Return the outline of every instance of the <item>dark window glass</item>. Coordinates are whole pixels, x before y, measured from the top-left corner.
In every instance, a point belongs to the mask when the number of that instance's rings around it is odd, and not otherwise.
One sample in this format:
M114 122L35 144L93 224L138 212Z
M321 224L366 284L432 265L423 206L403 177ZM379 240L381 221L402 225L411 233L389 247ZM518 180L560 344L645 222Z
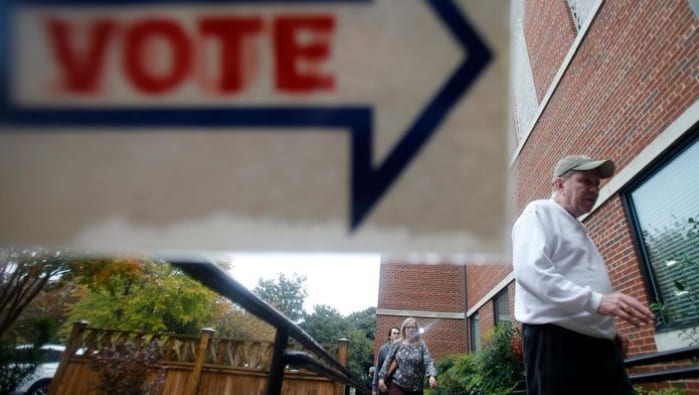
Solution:
M507 322L511 321L510 311L509 304L508 291L506 287L494 297L494 312L495 324L502 322Z
M41 362L44 363L60 362L61 357L62 355L62 351L50 349L46 349L41 351Z
M476 351L480 350L481 346L480 341L480 332L479 315L480 314L476 313L470 317L470 321L471 343L471 351Z
M699 324L699 227L697 223L699 219L699 145L695 138L684 150L669 159L661 168L629 192L629 199L637 230L641 240L640 245L654 295L656 312L659 328L685 327Z

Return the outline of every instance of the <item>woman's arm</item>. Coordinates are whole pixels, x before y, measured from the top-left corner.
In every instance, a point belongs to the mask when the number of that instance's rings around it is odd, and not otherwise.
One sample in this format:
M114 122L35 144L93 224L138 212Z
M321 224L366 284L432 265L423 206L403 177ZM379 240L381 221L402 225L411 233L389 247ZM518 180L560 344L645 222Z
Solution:
M429 380L430 388L437 388L437 372L434 363L433 359L426 344L423 343L424 350L423 351L423 363L425 367L425 371L427 376L429 376Z

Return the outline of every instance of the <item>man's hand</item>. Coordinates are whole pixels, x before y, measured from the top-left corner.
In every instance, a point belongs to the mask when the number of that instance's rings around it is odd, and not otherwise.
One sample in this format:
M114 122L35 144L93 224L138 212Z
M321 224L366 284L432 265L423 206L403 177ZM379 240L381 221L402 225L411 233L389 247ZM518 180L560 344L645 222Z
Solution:
M637 327L643 324L651 323L654 318L653 313L645 306L636 299L632 297L619 292L616 292L611 294L603 295L602 299L597 311L601 315L611 315L619 318Z
M437 387L437 381L436 377L432 376L429 377L429 382L430 388L434 389L435 388Z

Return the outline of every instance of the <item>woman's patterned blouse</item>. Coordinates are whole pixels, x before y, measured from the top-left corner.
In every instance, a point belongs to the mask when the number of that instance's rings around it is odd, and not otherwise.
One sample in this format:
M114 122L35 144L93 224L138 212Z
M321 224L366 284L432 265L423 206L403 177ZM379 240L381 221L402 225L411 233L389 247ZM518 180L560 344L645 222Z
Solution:
M391 345L389 352L379 373L379 378L385 379L394 354L398 367L392 377L392 382L404 389L410 391L421 391L424 387L425 377L437 375L433 359L426 344L422 341L413 344L405 343L398 341Z

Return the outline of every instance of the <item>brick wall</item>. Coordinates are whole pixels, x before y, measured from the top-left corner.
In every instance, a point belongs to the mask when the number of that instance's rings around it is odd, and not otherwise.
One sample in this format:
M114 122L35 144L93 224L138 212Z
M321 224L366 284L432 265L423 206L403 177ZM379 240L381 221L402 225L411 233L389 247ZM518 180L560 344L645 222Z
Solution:
M647 306L651 303L648 296L648 288L634 244L630 227L624 216L624 210L619 196L615 196L598 209L594 216L594 220L586 223L593 239L605 259L614 288L636 298ZM617 328L630 337L630 355L643 354L657 351L653 338L655 330L651 325L638 329L618 319Z
M621 171L699 98L699 22L685 1L640 0L636 1L605 1L557 87L536 123L528 140L517 156L513 168L516 185L513 201L516 216L530 200L550 197L550 178L552 169L559 158L570 153L580 153L613 159ZM577 34L564 1L527 0L525 4L524 31L539 101L548 90ZM646 304L650 303L646 283L620 196L615 194L587 218L585 223L609 266L610 276L614 287L637 298ZM419 270L402 265L382 265L382 287L379 293L379 308L430 310L428 300L436 300L436 304L457 308L458 300L446 297L459 286L451 283L456 273L440 272L434 277L424 271L447 269L428 266ZM468 265L465 270L467 282L467 310L480 300L512 270L508 264ZM630 355L652 352L656 349L653 326L634 328L619 321L619 328L631 338ZM493 321L492 300L479 309L481 334L491 329ZM378 317L380 344L385 337L390 321L399 317ZM691 381L680 384L692 394L699 394L698 382ZM514 284L509 284L510 307L513 313ZM426 287L420 287L420 276L429 279ZM404 277L411 290L400 285ZM444 292L444 287L451 287L452 291Z
M411 312L455 313L464 313L466 309L465 304L465 295L464 266L449 264L420 264L396 262L382 262L380 269L380 277L378 309L398 310L407 314ZM414 316L420 325L425 328L424 339L436 359L451 353L466 351L466 334L465 319L455 319L433 318ZM393 326L399 327L406 316L378 314L375 350L376 356L380 347L386 341L389 328Z
M480 300L496 285L512 271L511 263L507 263L477 264L467 265L466 270L467 283L468 305L469 309L475 305Z
M567 154L577 152L602 157L611 157L621 169L695 101L699 95L698 84L699 23L685 1L652 1L604 2L600 11L527 142L517 159L515 171L517 183L515 206L518 213L529 200L548 196L550 192L548 179L557 159ZM556 27L565 22L549 20L551 14L541 18L527 17L527 22L535 26L525 29L526 34ZM527 8L550 3L544 0L529 0ZM547 82L536 79L537 91L548 89ZM527 37L527 43L537 40Z
M389 309L446 312L463 312L465 307L464 294L464 266L448 264L418 264L394 262L381 263L380 275L381 279L379 293L378 308Z
M467 341L464 320L454 320L438 319L417 317L416 320L421 327L425 328L425 332L422 337L426 343L434 359L436 360L452 353L462 353L467 351ZM378 349L386 342L388 331L391 326L395 326L399 328L401 324L406 317L400 316L379 315L377 318L377 339L374 356L376 361L378 354Z
M575 38L577 32L566 2L565 0L547 1L525 1L523 24L538 101L541 102Z
M517 185L514 200L516 214L530 201L550 196L550 173L556 161L565 154L578 153L613 159L620 171L699 98L699 22L685 1L605 1L591 27L516 160L514 168ZM587 218L585 223L607 263L614 288L634 296L649 305L648 289L629 224L619 195L614 195ZM547 10L543 7L555 3L547 0L527 0L525 33L538 93L548 90L550 71L549 62L560 61L559 44L550 37L558 33L568 38L567 20L555 10ZM618 321L619 329L631 337L630 355L655 352L654 329L651 325L639 329ZM697 395L697 381L681 384ZM545 41L554 43L550 57L543 48ZM537 59L537 55L549 59Z
M635 2L605 2L569 68L516 161L517 183L515 203L517 213L532 199L548 197L550 193L549 181L551 170L559 157L571 153L584 153L596 157L612 158L620 170L685 110L699 98L699 57L699 23L684 1L670 2ZM587 219L586 223L608 264L613 286L648 303L647 291L630 230L619 196L615 196ZM632 344L632 352L652 351L653 347L647 340L654 332L647 329L638 330L619 324L638 341ZM544 20L531 22L542 24Z

